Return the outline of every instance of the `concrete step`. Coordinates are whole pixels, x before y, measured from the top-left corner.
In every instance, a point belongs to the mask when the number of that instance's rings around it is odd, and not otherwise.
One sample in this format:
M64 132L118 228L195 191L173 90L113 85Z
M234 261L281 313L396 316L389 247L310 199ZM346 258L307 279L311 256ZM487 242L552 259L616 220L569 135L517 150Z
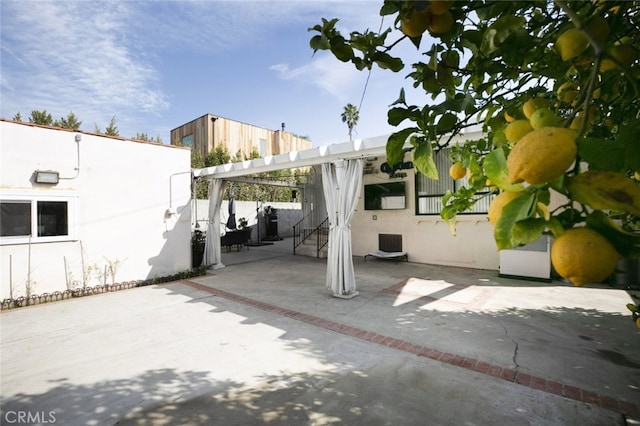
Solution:
M317 250L315 242L314 244L302 244L295 248L295 255L299 255L311 257L316 257L316 252ZM328 249L327 245L321 249L318 258L327 258Z

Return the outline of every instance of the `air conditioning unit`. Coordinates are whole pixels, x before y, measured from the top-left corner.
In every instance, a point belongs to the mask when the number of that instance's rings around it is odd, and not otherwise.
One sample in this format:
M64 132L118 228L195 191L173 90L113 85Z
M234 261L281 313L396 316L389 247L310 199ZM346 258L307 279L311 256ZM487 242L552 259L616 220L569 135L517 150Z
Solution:
M549 236L543 235L536 241L527 245L513 249L505 250L500 250L500 271L499 275L502 277L531 279L541 281L551 281L551 266L550 253L551 239Z

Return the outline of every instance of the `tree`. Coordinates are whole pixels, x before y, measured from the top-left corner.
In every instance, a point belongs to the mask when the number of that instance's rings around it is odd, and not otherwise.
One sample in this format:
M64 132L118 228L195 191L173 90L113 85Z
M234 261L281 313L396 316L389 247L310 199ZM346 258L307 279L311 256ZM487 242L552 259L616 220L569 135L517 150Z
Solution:
M138 140L144 141L148 141L150 140L148 134L143 132L138 132L131 138Z
M354 105L349 103L345 106L341 116L342 122L347 124L348 130L349 140L352 141L352 133L353 129L357 124L359 120L359 113L358 108Z
M147 133L143 132L138 132L131 138L138 140L151 142L162 143L162 141L160 135L158 135L155 140L153 137L149 137ZM117 131L117 126L115 129L116 133ZM114 122L114 119L112 119L112 122Z
M119 131L117 126L116 125L116 121L115 116L112 116L108 126L106 127L105 132L106 135L115 136L119 136Z
M536 240L543 233L559 237L584 226L600 235L616 250L616 258L640 256L640 210L640 139L635 136L640 132L640 69L638 61L640 1L503 1L481 0L471 2L438 0L416 2L385 0L379 10L389 26L379 32L363 31L342 35L335 27L338 19L324 20L308 30L315 33L310 40L312 50L329 50L338 60L351 63L361 71L375 66L397 72L405 68L402 58L391 56L399 43L411 43L423 53L424 60L411 64L408 76L415 88L429 95L431 102L422 106L408 104L403 87L388 111L388 124L402 127L390 136L386 146L389 164L401 162L405 143L411 143L413 164L421 174L438 179L432 153L450 145L451 138L471 126L480 125L486 137L452 148L452 161L459 162L470 172L469 187L445 195L441 216L452 223L457 214L470 208L477 200L476 193L491 186L497 192L518 193L500 209L493 233L498 249L514 248ZM573 280L575 271L557 271L579 286L584 280L595 282L599 277L590 272L585 241L576 241L568 245L573 252L572 267L583 275ZM549 207L552 192L565 202ZM552 263L555 258L571 254L555 252L555 242L552 248ZM616 266L609 264L605 268L610 274ZM514 132L518 126L526 132Z
M29 122L36 124L49 126L53 126L53 119L50 113L45 110L41 111L33 110L29 118Z
M231 159L231 156L227 148L223 146L217 146L209 152L205 159L205 167L209 167L224 164L229 163Z
M20 112L18 112L13 118L13 120L18 122L22 122L22 117Z
M288 187L260 184L241 182L234 182L226 187L224 197L228 198L232 190L237 201L249 201L262 200L266 202L289 202L292 198L292 188ZM231 162L238 162L260 158L260 155L255 146L249 155L239 151L232 157L226 147L221 146L217 146L203 159L199 152L192 151L191 160L191 167L195 169L214 166ZM290 169L258 174L257 178L268 180L274 180L288 182L292 184L301 182L305 177L301 175L299 171L292 172ZM194 185L194 189L197 199L208 199L208 187L207 180L198 178Z
M71 129L75 130L79 129L82 123L83 122L79 121L73 112L70 112L66 118L62 117L54 122L53 125L59 127Z

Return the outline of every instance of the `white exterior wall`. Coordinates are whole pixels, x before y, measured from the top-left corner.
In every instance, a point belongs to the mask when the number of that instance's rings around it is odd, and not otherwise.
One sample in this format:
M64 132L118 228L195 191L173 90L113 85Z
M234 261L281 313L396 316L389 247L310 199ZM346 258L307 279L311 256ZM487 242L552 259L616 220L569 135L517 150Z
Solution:
M488 220L486 214L470 215L458 215L456 221L456 237L452 234L450 225L438 215L416 215L415 178L414 170L400 170L406 173L408 177L390 179L388 175L380 172L363 176L363 184L406 181L406 208L398 210L364 210L364 187L362 189L357 209L351 223L352 235L352 248L354 256L363 256L378 249L378 234L401 234L403 238L403 251L407 251L410 262L494 270L499 270L499 254L493 238L493 226ZM387 160L383 157L374 162L374 168L379 171L381 163Z
M190 231L191 225L190 179L190 167L190 150L160 144L144 143L66 130L55 129L5 121L0 121L0 198L5 199L15 196L48 198L54 196L72 197L69 225L71 237L59 242L22 242L18 244L10 237L0 238L0 298L10 297L10 286L14 297L25 296L27 280L32 280L32 294L66 290L68 280L82 287L83 274L94 268L85 284L92 286L103 284L105 267L110 262L121 262L114 282L129 281L169 275L190 269ZM56 185L36 184L33 176L35 170L54 170L60 173L61 181ZM170 205L177 214L166 215ZM80 136L81 142L75 142L76 134Z

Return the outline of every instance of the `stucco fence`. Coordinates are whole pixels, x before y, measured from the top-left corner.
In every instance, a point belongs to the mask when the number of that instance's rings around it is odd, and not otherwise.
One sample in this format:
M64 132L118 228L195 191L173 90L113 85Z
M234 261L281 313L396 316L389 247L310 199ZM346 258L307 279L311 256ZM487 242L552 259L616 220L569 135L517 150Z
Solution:
M239 223L239 218L245 218L252 229L252 240L257 240L258 219L260 221L259 225L260 233L260 239L264 239L267 234L267 222L265 216L265 208L268 206L276 210L277 218L278 236L285 238L293 236L293 226L303 218L301 203L282 202L262 203L258 203L254 201L235 201L236 223ZM192 209L193 215L193 228L196 223L196 217L199 225L199 229L206 230L209 221L208 216L208 200L194 200ZM225 225L229 217L228 200L223 200L220 215L220 232L222 236L227 230Z

